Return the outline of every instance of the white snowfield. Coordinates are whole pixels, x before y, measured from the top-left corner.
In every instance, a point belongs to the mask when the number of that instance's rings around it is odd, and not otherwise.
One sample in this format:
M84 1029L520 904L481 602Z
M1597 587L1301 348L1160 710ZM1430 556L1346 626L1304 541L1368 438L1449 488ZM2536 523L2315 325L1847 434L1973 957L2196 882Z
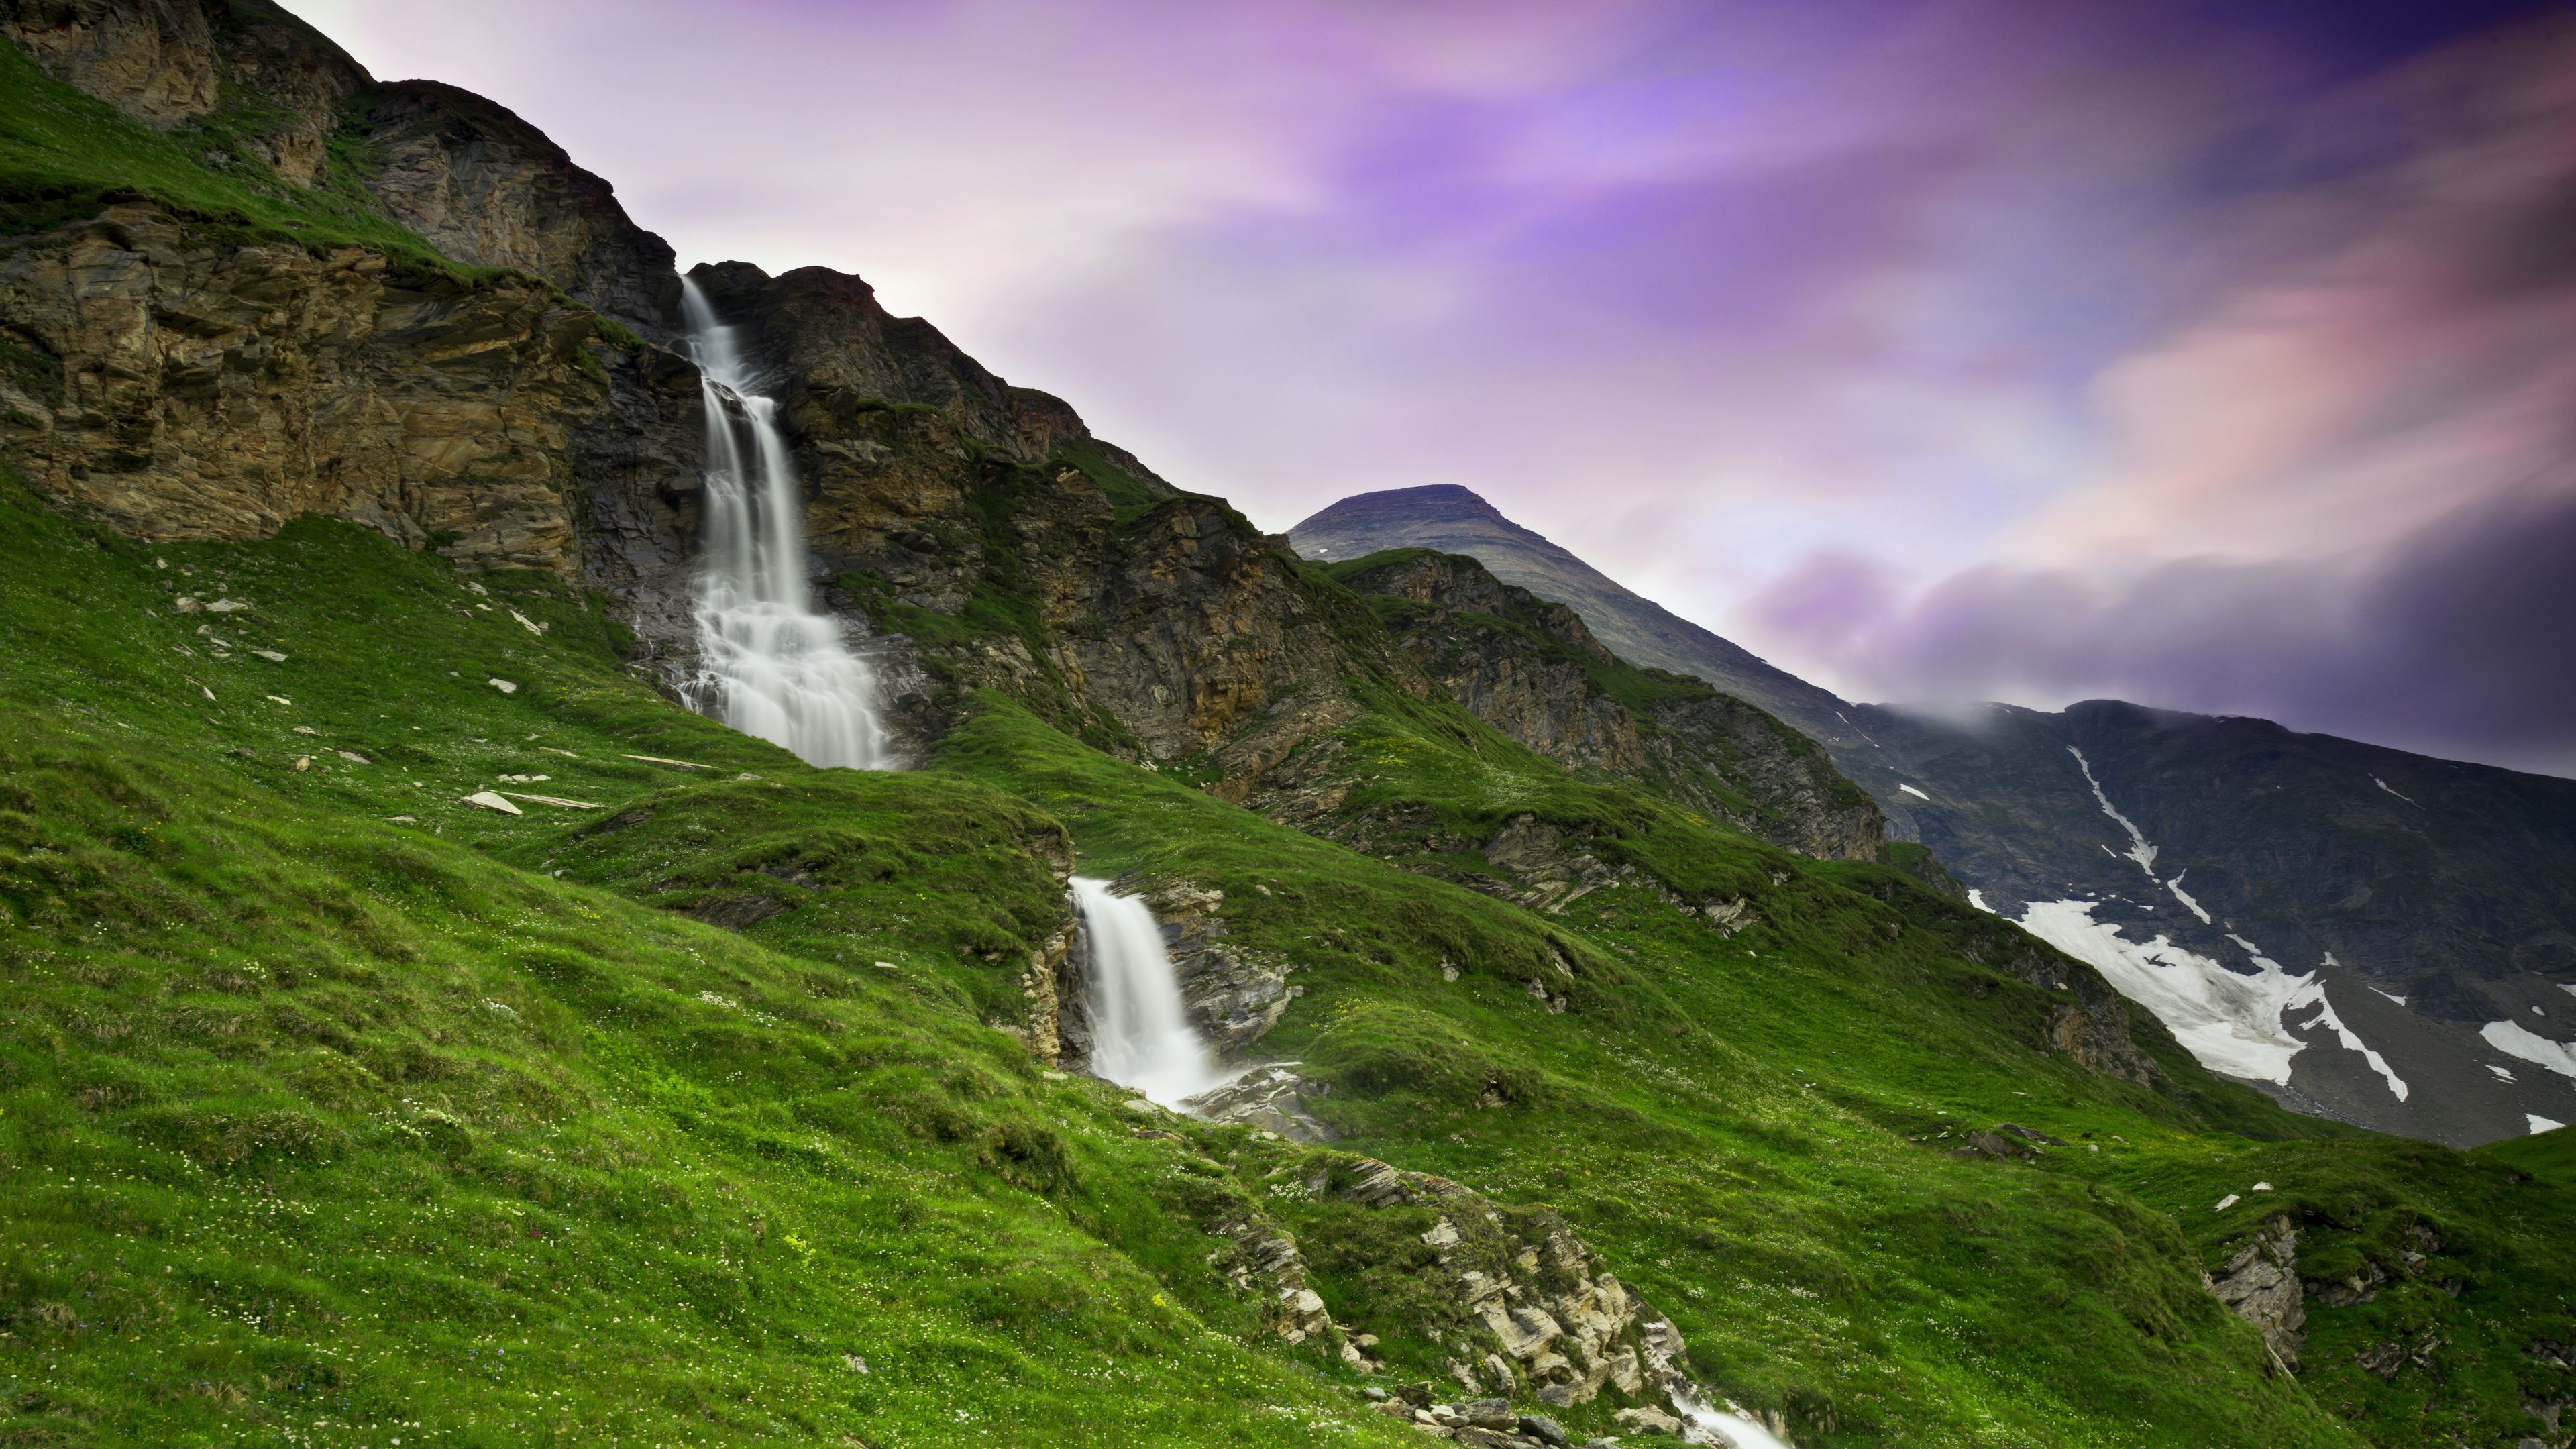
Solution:
M2145 943L2126 940L2117 925L2092 920L2095 902L2071 900L2030 904L2020 925L2058 948L2098 969L2123 995L2150 1010L2204 1067L2233 1077L2287 1084L2292 1058L2309 1045L2290 1034L2284 1018L2291 1011L2316 1008L2300 1029L2331 1028L2340 1046L2360 1053L2400 1102L2411 1090L2382 1057L2344 1024L2328 999L2320 971L2294 976L2241 940L2258 971L2252 975L2236 972L2217 961L2175 945L2160 935Z
M2021 921L2023 928L2097 969L2125 996L2150 1010L2206 1068L2237 1077L2286 1084L2292 1059L2306 1044L2287 1034L2281 1016L2311 984L2312 977L2293 977L2273 966L2249 977L2229 970L2219 962L2174 945L2161 935L2144 944L2125 939L2116 925L2092 920L2093 901L2032 902Z
M1913 795L1928 802L1933 798L1922 790L1911 784L1900 784L1898 788L1903 792Z
M2569 1045L2543 1037L2512 1021L2489 1022L2479 1033L2489 1045L2506 1054L2576 1079L2576 1050Z
M2399 1102L2409 1099L2410 1088L2383 1056L2346 1025L2328 997L2323 972L2340 966L2329 952L2318 970L2294 976L2241 935L2227 934L2256 968L2250 976L2157 936L2143 943L2127 940L2117 925L2091 919L2098 902L2071 899L2028 904L2020 923L2029 932L2096 968L2124 996L2148 1009L2203 1066L2225 1075L2287 1085L2293 1058L2309 1044L2290 1034L2289 1012L2314 1009L2297 1031L2332 1030L2339 1046L2360 1054ZM2215 925L2211 911L2182 887L2188 868L2163 881L2154 868L2160 850L2110 800L2079 748L2067 746L2100 809L2128 835L2132 847L2124 856L2103 845L2104 853L2135 862L2156 885L2205 923ZM2567 1049L2506 1022L2487 1028L2488 1041L2509 1053L2534 1059L2496 1039L2499 1026L2568 1057ZM2576 1062L2552 1068L2576 1075ZM1970 903L1984 909L1982 897L1971 891ZM2379 992L2403 1007L2405 997Z
M1981 890L1971 888L1968 893L1968 902L1974 908L1990 914L2000 914L1989 905L1983 899Z
M2536 1135L2563 1127L2565 1124L2537 1114L2525 1113L2530 1135Z

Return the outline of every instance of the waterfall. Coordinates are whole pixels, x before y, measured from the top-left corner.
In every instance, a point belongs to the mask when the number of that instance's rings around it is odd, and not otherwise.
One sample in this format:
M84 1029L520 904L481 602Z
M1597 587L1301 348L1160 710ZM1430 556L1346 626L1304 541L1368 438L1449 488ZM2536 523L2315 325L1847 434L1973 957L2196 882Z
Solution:
M890 768L889 744L876 716L878 690L871 667L848 648L840 621L813 608L808 586L801 485L776 418L776 400L756 393L732 327L720 324L700 288L683 276L683 301L690 351L700 370L706 423L705 556L697 615L701 668L681 689L688 707L780 745L817 767Z
M1787 1443L1762 1426L1736 1414L1714 1409L1684 1394L1675 1394L1673 1402L1692 1429L1717 1436L1713 1442L1731 1449L1792 1449Z
M1071 883L1087 944L1087 1000L1093 1032L1091 1068L1098 1077L1143 1091L1152 1101L1177 1110L1189 1099L1224 1083L1229 1075L1216 1067L1204 1042L1186 1020L1181 994L1158 922L1141 899L1113 894L1107 882L1076 876Z

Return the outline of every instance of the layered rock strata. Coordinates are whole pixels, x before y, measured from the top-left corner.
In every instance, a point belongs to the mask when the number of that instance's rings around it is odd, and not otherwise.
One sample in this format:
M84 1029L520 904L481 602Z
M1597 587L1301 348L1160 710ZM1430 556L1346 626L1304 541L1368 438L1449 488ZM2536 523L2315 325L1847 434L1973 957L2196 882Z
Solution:
M0 261L0 323L17 345L53 360L59 381L0 373L0 425L19 466L51 493L94 509L122 530L146 539L245 539L266 536L303 513L344 516L415 548L432 544L464 565L569 570L575 558L571 426L606 405L609 389L588 348L595 319L542 285L504 280L480 287L398 270L373 251L241 244L182 223L148 203L128 203L19 246Z
M2304 1286L2298 1272L2297 1254L2298 1228L2286 1217L2277 1217L2263 1224L2218 1273L2209 1277L2210 1290L2261 1334L2274 1367L2286 1375L2299 1370L2306 1318Z

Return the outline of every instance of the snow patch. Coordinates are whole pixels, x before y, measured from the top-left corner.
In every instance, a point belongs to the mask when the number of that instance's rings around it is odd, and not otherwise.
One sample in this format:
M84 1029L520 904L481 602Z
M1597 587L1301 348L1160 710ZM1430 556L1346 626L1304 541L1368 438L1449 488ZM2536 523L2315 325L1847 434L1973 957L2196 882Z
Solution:
M2360 1053L2399 1101L2407 1100L2411 1090L2384 1058L2344 1024L2325 994L2321 971L2294 976L2240 937L2229 937L2247 951L2258 971L2248 976L2174 944L2162 934L2143 944L2125 939L2117 925L2091 919L2094 901L2032 902L2020 923L2026 930L2095 967L2126 997L2149 1009L2204 1067L2235 1077L2288 1084L2292 1059L2309 1044L2290 1034L2285 1018L2291 1011L2316 1008L2299 1030L2331 1029L2342 1047Z
M2068 745L2069 753L2074 756L2087 783L2104 813L2124 828L2134 844L2125 857L2138 863L2151 880L2155 880L2154 862L2159 850L2148 842L2136 825L2114 807L2101 787L2090 772L2089 763L2078 748Z
M2538 1035L2512 1021L2489 1022L2479 1033L2489 1045L2506 1054L2576 1079L2576 1051L2569 1046Z
M2530 1135L2536 1135L2563 1127L2565 1124L2537 1114L2525 1113Z
M2188 873L2187 869L2165 883L2168 891L2179 901L2196 914L2204 924L2214 924L2211 914L2192 896L2182 889L2182 881Z
M1985 902L1980 889L1972 888L1968 892L1967 898L1972 907L1990 914L1999 914Z
M2117 925L2092 920L2093 901L2031 902L2019 924L2036 936L2095 967L2125 996L2150 1010L2206 1068L2236 1077L2287 1084L2291 1059L2308 1045L2287 1033L2282 1024L2283 1013L2304 1001L2314 977L2292 976L2265 960L2259 974L2248 976L2173 944L2161 934L2145 944L2124 939Z
M2240 1195L2230 1193L2218 1202L2213 1210L2222 1212L2234 1204L2241 1200Z
M1924 800L1928 803L1932 798L1925 792L1911 784L1900 784L1898 788L1903 792Z
M2374 987L2367 988L2400 1006L2405 1006L2410 998L2406 995L2389 993Z
M2343 1023L2325 996L2322 981L2312 976L2318 982L2313 988L2316 1014L2299 1026L2305 1031L2322 1025L2334 1031L2338 1041L2345 1049L2361 1053L2370 1067L2383 1078L2392 1094L2401 1102L2407 1100L2410 1094L2408 1084L2398 1077L2381 1054L2371 1049Z
M2390 785L2383 779L2373 776L2374 783L2382 790L2410 804L2418 804Z
M2502 1080L2508 1083L2516 1083L2517 1079L2511 1071L2501 1066L2493 1064L2486 1064L2489 1071Z

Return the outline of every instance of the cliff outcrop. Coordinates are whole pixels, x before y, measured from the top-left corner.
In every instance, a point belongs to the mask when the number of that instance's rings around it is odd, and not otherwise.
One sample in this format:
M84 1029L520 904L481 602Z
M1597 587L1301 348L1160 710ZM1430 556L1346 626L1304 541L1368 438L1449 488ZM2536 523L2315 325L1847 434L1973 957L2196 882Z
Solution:
M662 238L632 223L606 180L580 167L552 139L502 106L455 87L422 80L374 87L363 110L365 133L377 167L365 182L393 216L449 257L469 264L520 269L544 279L590 307L666 344L674 340L681 321L674 252Z
M0 0L0 34L16 42L48 73L165 132L188 137L217 166L263 165L289 186L305 190L331 182L371 194L386 214L455 262L525 272L666 344L680 323L672 249L629 219L608 182L573 163L561 146L502 106L455 87L420 81L381 84L329 39L267 0L153 0L147 4L114 4L101 0Z
M920 660L922 688L898 704L901 721L918 734L939 729L964 689L992 686L1022 699L1061 728L1127 757L1167 763L1222 750L1246 733L1299 741L1349 716L1328 706L1352 679L1395 668L1414 691L1427 688L1400 657L1358 657L1292 554L1219 500L1181 493L1122 450L1093 437L1071 408L1047 394L1008 385L923 321L889 316L864 280L814 267L776 276L730 262L691 273L722 320L742 328L752 358L770 373L808 494L808 544L832 602L899 636L887 649ZM1269 755L1257 748L1233 764L1255 774Z
M1874 802L1836 770L1821 746L1750 704L1686 677L1632 668L1603 646L1573 609L1500 582L1472 557L1404 549L1334 566L1340 581L1381 601L1380 615L1427 675L1476 715L1519 742L1570 768L1639 782L1775 844L1818 858L1875 860L1886 838L1884 820Z
M241 244L218 229L183 223L148 203L130 203L17 246L0 264L0 322L15 348L50 365L0 375L0 426L20 466L47 491L90 507L138 538L262 538L302 513L345 516L413 547L434 546L466 566L569 569L575 556L570 429L605 403L609 388L587 349L595 319L541 284L501 278L480 286L394 267L376 251Z

